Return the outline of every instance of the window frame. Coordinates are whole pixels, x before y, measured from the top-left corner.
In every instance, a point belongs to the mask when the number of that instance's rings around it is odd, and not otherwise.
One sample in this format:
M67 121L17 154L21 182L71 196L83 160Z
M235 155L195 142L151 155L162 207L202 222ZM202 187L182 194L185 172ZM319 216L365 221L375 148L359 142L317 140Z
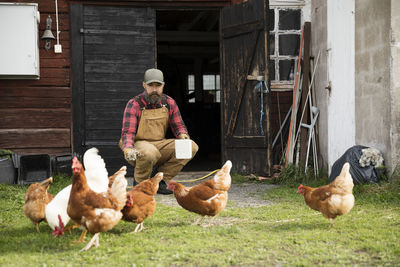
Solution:
M274 10L274 28L269 31L269 35L272 35L274 39L274 54L269 54L269 59L274 62L274 66L275 76L273 80L271 77L271 89L280 90L292 90L293 88L294 80L280 80L279 61L284 60L294 60L296 63L298 59L298 55L294 56L290 55L279 55L279 35L295 34L299 35L300 39L302 26L304 23L304 8L305 4L304 1L288 1L284 3L281 1L273 1L270 5L270 10ZM279 30L279 12L283 10L300 10L300 28L297 30Z

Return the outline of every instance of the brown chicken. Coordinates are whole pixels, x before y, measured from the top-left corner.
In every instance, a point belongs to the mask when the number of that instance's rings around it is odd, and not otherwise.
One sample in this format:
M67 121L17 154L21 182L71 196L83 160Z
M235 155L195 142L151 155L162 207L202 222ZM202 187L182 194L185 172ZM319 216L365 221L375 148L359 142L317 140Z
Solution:
M36 227L37 232L40 233L39 224L42 221L46 221L45 216L45 208L48 203L54 198L53 195L47 192L48 189L53 180L51 177L39 183L35 183L30 185L25 195L25 204L23 207L23 211L26 217L28 217Z
M156 202L154 198L157 192L159 186L159 182L163 179L163 173L159 172L152 178L141 182L128 192L127 197L127 201L125 206L122 211L123 215L122 219L126 221L131 222L138 223L133 233L139 232L144 229L143 222L146 218L151 217L154 212L156 206Z
M75 224L79 225L94 235L91 240L81 251L89 250L95 243L95 247L99 246L99 233L110 230L119 222L122 217L121 209L125 206L127 198L126 190L127 182L125 178L126 172L126 166L123 166L114 181L111 187L107 192L97 193L90 189L87 183L83 167L76 157L74 157L72 162L73 180L67 211L68 214Z
M172 181L169 184L169 189L173 191L178 204L187 210L202 215L194 224L199 224L204 216L212 216L209 225L211 224L217 214L225 208L228 198L228 191L231 185L231 179L230 172L232 165L231 161L228 160L212 179L207 180L193 187L186 187L176 182Z
M330 220L330 226L333 226L335 217L348 213L354 207L354 197L352 193L353 187L354 187L353 180L349 171L350 167L350 163L345 163L339 176L328 185L322 186L317 188L313 188L301 185L298 188L297 192L303 195L306 203L310 208L321 212L323 216Z

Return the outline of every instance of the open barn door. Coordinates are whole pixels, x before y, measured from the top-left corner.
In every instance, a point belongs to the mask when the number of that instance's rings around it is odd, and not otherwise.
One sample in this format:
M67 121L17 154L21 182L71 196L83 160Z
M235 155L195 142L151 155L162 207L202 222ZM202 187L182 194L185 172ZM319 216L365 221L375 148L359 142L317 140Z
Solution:
M133 97L143 91L142 83L144 70L155 66L155 10L151 8L140 8L121 6L99 6L93 5L71 4L71 28L72 50L73 90L73 137L74 151L82 155L88 148L97 147L106 163L108 171L112 173L122 166L127 165L118 146L121 132L123 113L127 102ZM132 167L128 166L128 172L132 173Z
M234 172L245 174L252 173L262 175L270 175L271 164L270 155L269 99L268 61L267 48L268 32L267 17L269 8L268 0L249 0L247 2L227 7L222 10L220 32L221 44L221 80L222 84L221 97L222 157L223 161L228 159L232 161ZM260 84L259 77L265 78L265 83Z

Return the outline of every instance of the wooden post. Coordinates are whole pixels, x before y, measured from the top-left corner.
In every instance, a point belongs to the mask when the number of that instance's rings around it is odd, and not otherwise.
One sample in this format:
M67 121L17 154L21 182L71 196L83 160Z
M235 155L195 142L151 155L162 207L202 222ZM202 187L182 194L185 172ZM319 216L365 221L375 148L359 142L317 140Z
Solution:
M264 56L265 66L264 73L265 81L269 88L270 88L269 70L268 66L269 62L269 57L268 53L269 49L269 27L268 23L269 19L269 0L264 0ZM267 163L266 161L267 166L268 176L272 175L271 153L272 147L271 149L272 140L271 142L270 119L270 111L271 101L270 96L271 96L270 92L266 94L265 101L266 102L265 109L265 119L266 123L265 127L266 131L265 132L267 140L266 139L267 145Z
M303 62L303 66L302 71L303 75L302 86L301 102L299 112L303 112L303 109L305 109L304 115L300 123L310 124L310 120L309 107L307 107L307 96L309 88L310 52L311 28L311 22L305 22L304 27L304 39ZM307 148L308 132L307 128L300 127L300 161L299 167L302 169L306 160Z

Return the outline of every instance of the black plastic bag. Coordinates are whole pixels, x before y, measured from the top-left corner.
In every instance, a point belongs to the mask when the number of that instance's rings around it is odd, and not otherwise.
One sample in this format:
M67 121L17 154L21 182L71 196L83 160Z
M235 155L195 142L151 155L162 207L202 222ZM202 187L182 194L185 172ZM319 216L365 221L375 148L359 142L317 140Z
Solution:
M369 148L365 146L357 145L350 148L333 164L331 172L329 179L329 182L332 182L340 173L344 164L349 161L350 165L350 173L353 179L354 184L373 183L380 183L380 172L372 164L368 166L362 167L360 164L360 159L363 154L362 150L367 148Z

